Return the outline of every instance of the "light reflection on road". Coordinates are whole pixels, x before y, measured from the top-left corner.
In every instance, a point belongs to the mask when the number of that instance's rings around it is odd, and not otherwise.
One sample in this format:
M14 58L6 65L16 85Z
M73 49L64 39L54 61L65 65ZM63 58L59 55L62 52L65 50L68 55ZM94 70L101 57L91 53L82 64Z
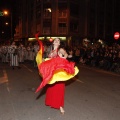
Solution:
M3 70L3 77L0 77L0 84L2 84L8 82L8 78L7 74L5 70Z

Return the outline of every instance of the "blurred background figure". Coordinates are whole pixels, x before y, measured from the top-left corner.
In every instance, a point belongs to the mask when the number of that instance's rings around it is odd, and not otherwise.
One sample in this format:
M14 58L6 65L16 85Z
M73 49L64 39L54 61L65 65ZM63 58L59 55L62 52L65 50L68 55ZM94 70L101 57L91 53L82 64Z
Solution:
M8 51L10 58L10 67L11 65L12 69L15 69L16 66L19 70L20 69L19 64L18 51L18 49L15 43L16 42L12 42L12 43L8 49Z

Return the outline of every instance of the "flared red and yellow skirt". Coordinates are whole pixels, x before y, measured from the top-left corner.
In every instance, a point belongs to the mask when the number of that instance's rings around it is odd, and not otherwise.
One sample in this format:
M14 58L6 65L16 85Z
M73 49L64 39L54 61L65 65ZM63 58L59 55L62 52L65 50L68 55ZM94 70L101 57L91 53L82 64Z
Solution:
M55 57L57 58L48 59L44 59L46 60L39 65L38 66L39 72L43 79L40 85L37 89L36 92L37 92L43 87L47 84L54 84L56 82L61 81L65 81L69 80L74 77L74 76L78 74L79 70L75 64L74 62L71 62L65 59L65 58Z

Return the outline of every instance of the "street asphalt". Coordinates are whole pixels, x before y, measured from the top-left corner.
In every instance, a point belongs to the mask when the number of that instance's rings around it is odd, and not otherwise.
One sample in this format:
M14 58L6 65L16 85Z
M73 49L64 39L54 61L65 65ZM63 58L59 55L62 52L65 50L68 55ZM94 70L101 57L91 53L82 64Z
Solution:
M45 106L44 102L45 96L45 92L46 88L42 89L39 93L35 93L36 88L37 88L41 81L41 77L39 76L37 68L33 68L33 64L29 63L21 64L21 69L15 68L14 70L10 67L8 63L0 63L0 120L120 120L120 75L113 73L81 65L79 65L79 73L75 78L70 80L66 82L65 101L65 107L64 105L65 113L64 115L61 114L59 110L51 108L47 106Z

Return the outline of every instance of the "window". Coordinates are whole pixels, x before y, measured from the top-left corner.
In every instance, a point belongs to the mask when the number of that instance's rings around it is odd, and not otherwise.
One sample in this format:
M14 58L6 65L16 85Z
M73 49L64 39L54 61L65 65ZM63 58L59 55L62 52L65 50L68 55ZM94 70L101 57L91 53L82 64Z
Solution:
M51 30L50 27L43 27L43 34L47 34L46 35L48 34L49 35Z
M36 13L36 18L42 17L41 16L41 11L39 9Z
M59 23L58 26L58 33L61 34L66 34L67 30L66 23Z
M58 16L61 17L67 17L67 10L59 10Z
M79 5L75 4L71 4L70 7L70 14L73 16L79 16Z
M45 8L44 11L44 17L52 18L51 17L51 8Z
M36 4L37 3L41 2L41 0L36 0Z
M78 32L78 22L74 23L76 22L71 22L70 25L70 31L73 32Z
M36 18L37 18L41 17L41 5L38 5L36 9Z
M57 26L62 27L66 27L66 23L59 23L59 25Z

